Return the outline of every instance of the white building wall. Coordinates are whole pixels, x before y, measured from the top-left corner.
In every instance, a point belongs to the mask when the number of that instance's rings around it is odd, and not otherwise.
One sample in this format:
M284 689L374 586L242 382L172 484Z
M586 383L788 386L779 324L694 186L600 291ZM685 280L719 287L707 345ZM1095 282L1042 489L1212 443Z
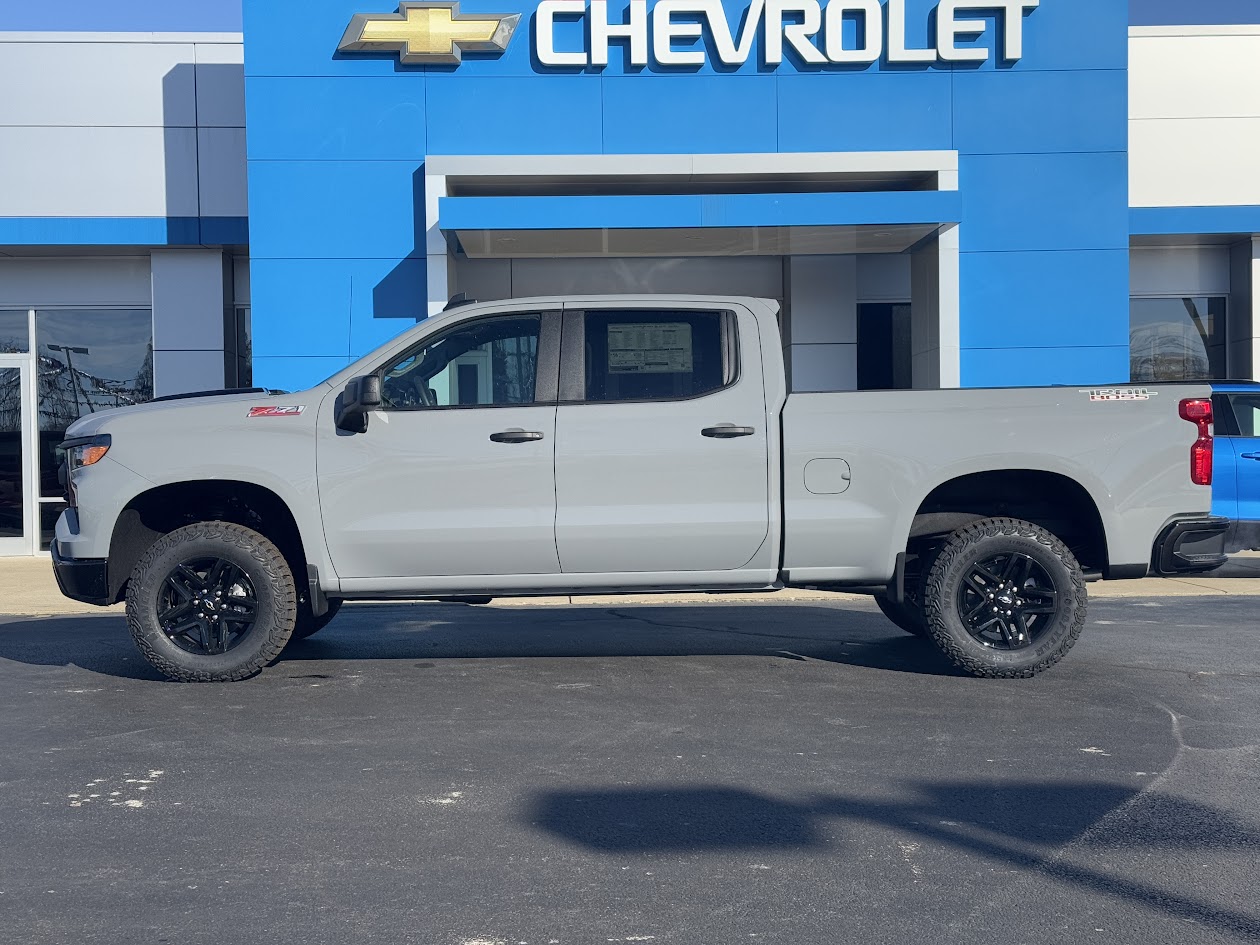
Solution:
M1175 207L1260 205L1260 175L1257 171L1257 156L1260 152L1260 26L1134 28L1130 40L1130 136L1131 204L1136 207Z
M242 44L239 35L0 33L0 174L0 217L158 217L245 216L246 210Z

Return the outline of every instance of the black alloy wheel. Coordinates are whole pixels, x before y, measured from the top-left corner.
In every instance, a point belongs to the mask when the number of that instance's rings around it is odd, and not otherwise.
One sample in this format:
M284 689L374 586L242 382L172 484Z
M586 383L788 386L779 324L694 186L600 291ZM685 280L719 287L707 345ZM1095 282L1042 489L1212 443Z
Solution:
M1005 650L1019 650L1035 645L1052 625L1058 609L1059 590L1049 572L1030 555L1012 552L988 557L971 564L958 589L958 611L967 630L974 639L985 646Z
M247 573L235 564L222 558L204 557L179 563L165 578L158 596L157 616L163 631L177 647L191 654L216 655L227 653L242 642L255 627L258 615L258 603L253 583Z
M1085 623L1088 599L1082 567L1063 541L1043 527L1023 520L1000 517L978 520L950 534L929 569L923 592L924 613L929 636L951 662L971 675L992 678L1030 678L1061 660L1078 640Z
M157 539L136 564L127 583L126 614L130 633L147 662L170 679L186 682L238 681L251 677L279 655L293 633L298 617L298 592L289 560L269 538L245 526L220 520L188 524Z

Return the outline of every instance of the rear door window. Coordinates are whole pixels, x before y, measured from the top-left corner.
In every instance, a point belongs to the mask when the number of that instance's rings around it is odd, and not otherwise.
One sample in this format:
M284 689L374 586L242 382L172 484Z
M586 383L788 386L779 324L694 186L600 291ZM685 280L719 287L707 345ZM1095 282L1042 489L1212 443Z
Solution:
M734 328L727 313L706 311L612 310L585 313L585 400L593 402L676 400L698 397L724 388L735 382Z

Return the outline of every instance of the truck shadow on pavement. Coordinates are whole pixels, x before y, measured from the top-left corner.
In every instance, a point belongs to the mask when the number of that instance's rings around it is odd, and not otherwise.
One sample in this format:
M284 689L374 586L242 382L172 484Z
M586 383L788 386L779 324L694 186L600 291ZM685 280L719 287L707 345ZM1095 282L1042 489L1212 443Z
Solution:
M1003 783L989 781L911 782L898 800L875 796L815 795L796 801L724 786L700 787L612 788L542 792L521 810L521 820L578 848L614 855L758 851L834 848L835 834L845 826L894 830L916 849L945 847L992 860L1025 873L1036 872L1075 891L1112 897L1241 938L1260 936L1260 915L1225 907L1146 881L1159 875L1145 868L1128 877L1098 868L1102 862L1110 866L1116 850L1155 851L1159 853L1260 850L1260 832L1226 812L1187 799L1092 782L1050 784L1035 781Z
M960 675L929 641L909 636L862 603L841 608L778 604L635 606L484 607L452 604L358 604L346 606L331 625L310 639L292 642L273 665L301 661L724 656L755 656L808 661L815 660L896 672L945 676ZM87 616L11 618L0 624L0 659L38 665L75 665L101 674L144 680L163 679L138 655L121 616Z

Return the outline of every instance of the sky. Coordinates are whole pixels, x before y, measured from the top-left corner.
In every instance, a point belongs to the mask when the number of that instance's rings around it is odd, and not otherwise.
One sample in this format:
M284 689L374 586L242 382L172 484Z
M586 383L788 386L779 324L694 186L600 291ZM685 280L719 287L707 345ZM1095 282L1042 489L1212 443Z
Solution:
M178 32L192 31L239 32L242 28L242 0L81 0L0 0L0 31L133 31ZM1130 12L1130 22L1135 25L1260 23L1260 0L1128 0ZM1094 0L1099 3L1121 3L1127 0ZM379 3L373 2L370 7L384 9ZM281 2L277 0L257 0L261 2Z

